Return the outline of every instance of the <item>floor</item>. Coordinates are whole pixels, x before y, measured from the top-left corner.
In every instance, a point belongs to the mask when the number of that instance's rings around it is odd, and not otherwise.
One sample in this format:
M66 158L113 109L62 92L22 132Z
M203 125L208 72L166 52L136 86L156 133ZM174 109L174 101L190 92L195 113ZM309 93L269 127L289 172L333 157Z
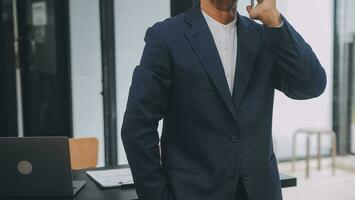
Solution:
M323 159L322 162L323 169L321 171L317 171L316 166L316 160L312 160L311 164L312 168L310 174L310 178L308 179L305 178L305 161L298 161L296 164L296 168L295 173L291 173L291 163L287 162L279 163L279 168L280 172L287 174L296 176L298 179L298 186L296 187L283 189L283 194L284 200L355 200L355 171L352 171L337 169L335 176L332 176L330 165L330 159Z

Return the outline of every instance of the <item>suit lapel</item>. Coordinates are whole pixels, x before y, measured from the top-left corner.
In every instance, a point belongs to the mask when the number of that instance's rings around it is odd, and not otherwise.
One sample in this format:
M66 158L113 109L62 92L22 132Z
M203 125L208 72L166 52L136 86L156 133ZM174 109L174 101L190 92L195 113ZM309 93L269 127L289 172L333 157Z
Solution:
M238 40L237 57L236 70L235 75L235 79L233 93L233 97L235 109L236 110L238 109L239 105L249 81L249 79L253 70L254 63L257 55L260 42L259 43L260 37L258 32L255 27L251 27L251 23L246 20L238 15L237 26L237 36Z
M221 60L216 46L212 35L206 22L204 19L199 7L196 6L186 13L186 22L191 26L185 30L185 34L199 60L204 67L213 83L224 101L235 120L236 118L232 97L230 92Z

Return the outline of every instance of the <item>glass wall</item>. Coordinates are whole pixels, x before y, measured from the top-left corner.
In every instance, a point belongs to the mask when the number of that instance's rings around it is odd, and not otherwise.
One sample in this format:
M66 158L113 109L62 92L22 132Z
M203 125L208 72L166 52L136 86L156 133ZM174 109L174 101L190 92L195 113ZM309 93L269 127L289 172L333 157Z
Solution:
M351 102L352 106L351 113L352 111L351 118L351 134L350 139L351 137L350 152L355 155L355 77L355 69L354 71L355 65L355 10L355 1L349 1L344 2L344 7L343 16L344 24L342 32L342 43L339 45L344 45L342 49L343 49L342 55L343 65L349 66L351 73L352 78L351 79L351 94L352 100Z
M72 82L73 130L75 138L88 137L95 137L99 139L99 162L98 166L105 166L105 160L104 121L102 90L102 62L101 41L100 18L100 0L76 0L74 1L69 1L70 13L70 22ZM170 1L164 0L114 0L115 22L116 74L117 86L117 112L118 154L119 164L126 164L127 162L123 146L120 137L120 131L122 124L122 120L126 105L132 74L134 69L139 63L145 43L144 38L146 30L156 22L164 20L170 16Z
M299 1L290 0L278 1L278 6L281 12L291 24L302 36L310 45L318 57L327 74L327 87L324 93L319 98L303 101L292 100L288 98L280 92L276 92L275 99L273 125L273 131L275 144L274 146L276 154L280 160L289 160L291 156L292 133L299 128L323 128L332 129L332 105L333 53L333 0L297 0ZM297 156L301 157L305 156L306 147L305 146L305 140L299 140L297 146ZM326 137L322 142L322 152L329 155L330 141ZM316 148L314 148L312 154L316 155ZM315 138L312 142L316 142ZM315 9L317 10L315 15Z
M335 99L338 100L337 110L338 112L336 117L339 122L340 140L341 145L345 147L344 151L351 153L355 153L355 76L354 63L355 53L354 49L355 37L355 1L351 0L337 0L337 13L336 17L337 27L337 63L336 67L338 71L338 76L335 78L338 84Z
M72 93L73 121L73 134L75 138L88 137L96 137L99 141L99 161L98 166L102 166L105 164L104 143L103 113L102 84L101 46L100 19L99 0L69 0L70 14L70 26L71 48L71 57Z
M127 163L125 154L120 135L123 116L126 106L129 89L134 68L139 64L143 49L145 44L144 41L146 30L156 22L161 21L169 17L170 17L170 1L166 0L115 0L115 16L116 60L117 99L118 125L117 123L118 131L118 138L119 142L118 144L119 164L123 164Z

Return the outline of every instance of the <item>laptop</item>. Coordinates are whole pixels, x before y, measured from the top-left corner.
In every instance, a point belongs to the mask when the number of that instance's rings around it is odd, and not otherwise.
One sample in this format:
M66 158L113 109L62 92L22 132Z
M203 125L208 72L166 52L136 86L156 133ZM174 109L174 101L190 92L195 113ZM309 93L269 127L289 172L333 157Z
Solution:
M23 138L0 138L0 198L7 197L74 197L85 185L85 181L73 181L72 176L69 147L69 139L65 137L27 137Z

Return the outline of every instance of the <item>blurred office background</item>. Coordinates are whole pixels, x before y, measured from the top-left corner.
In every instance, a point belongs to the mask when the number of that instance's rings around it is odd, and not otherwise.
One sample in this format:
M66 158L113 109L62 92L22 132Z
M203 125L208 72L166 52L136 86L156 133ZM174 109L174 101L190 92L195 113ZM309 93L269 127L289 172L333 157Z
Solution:
M156 22L182 12L198 1L191 0L33 0L0 0L0 137L17 136L65 136L77 138L88 137L96 137L99 141L99 166L123 164L127 163L124 150L120 138L120 130L133 70L140 60L143 48L145 31ZM286 199L316 199L320 196L309 195L313 191L317 191L341 193L346 196L337 199L355 199L355 192L346 189L355 185L355 143L355 0L278 0L279 10L310 44L327 72L328 84L325 92L320 98L304 101L297 101L286 98L282 93L277 92L275 98L273 129L275 151L280 162L280 171L299 176L299 186L293 189L284 189ZM322 137L320 152L325 157L322 171L315 170L311 162L311 178L304 178L304 160L306 153L306 137L298 139L296 156L298 160L295 172L290 171L290 161L292 157L293 132L301 128L310 128L332 130L336 133L338 156L336 162L337 172L335 176L331 176L330 153L331 142L330 137ZM238 11L247 16L245 8L250 0L239 0ZM310 157L316 157L317 151L316 144L317 140L312 138ZM327 184L321 189L318 182L329 181L329 185L337 184L340 186L329 188ZM327 194L323 199L336 199ZM296 198L302 192L304 198Z

